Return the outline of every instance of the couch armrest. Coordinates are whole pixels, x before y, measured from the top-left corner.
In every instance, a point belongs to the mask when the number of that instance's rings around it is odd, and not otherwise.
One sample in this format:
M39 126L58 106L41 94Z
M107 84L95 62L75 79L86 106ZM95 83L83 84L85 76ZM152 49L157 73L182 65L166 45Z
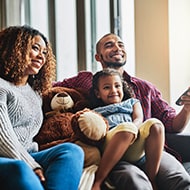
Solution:
M171 134L167 133L166 135L166 139L169 147L173 149L179 153L181 155L183 162L190 162L190 134L181 133L175 134Z

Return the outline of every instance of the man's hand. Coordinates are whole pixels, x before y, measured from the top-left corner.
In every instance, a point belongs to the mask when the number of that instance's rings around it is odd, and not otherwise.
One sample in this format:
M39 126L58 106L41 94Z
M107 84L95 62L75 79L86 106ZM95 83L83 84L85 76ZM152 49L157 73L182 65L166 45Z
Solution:
M180 105L183 106L181 110L176 116L173 121L173 128L175 132L182 132L184 128L185 128L188 123L190 119L190 86L187 91L184 93L183 94L180 98L180 103L181 101Z
M190 112L190 87L189 90L186 94L181 97L182 104L184 105L184 109L189 112Z
M190 86L178 99L176 102L176 104L180 106L184 105L184 103L185 103L189 104L190 102Z

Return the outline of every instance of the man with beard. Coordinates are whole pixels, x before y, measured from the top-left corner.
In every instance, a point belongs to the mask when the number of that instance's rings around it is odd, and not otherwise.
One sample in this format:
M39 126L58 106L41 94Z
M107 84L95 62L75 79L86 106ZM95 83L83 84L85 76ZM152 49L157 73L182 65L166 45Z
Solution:
M175 133L180 132L184 129L188 122L190 118L190 94L183 97L183 106L180 112L177 114L175 110L168 103L162 99L160 91L152 84L150 82L131 76L125 71L123 67L126 63L127 56L124 44L119 36L111 33L105 35L97 42L96 49L96 53L95 57L97 61L101 63L103 69L108 67L113 68L117 70L122 74L123 78L132 88L134 92L136 98L139 99L143 108L144 116L144 120L151 118L156 118L162 121L165 127L165 131L169 133ZM120 161L113 169L108 176L109 182L110 180L117 190L152 190L151 184L148 179L144 171L145 171L145 164L136 166L130 163L124 161ZM173 156L167 152L167 146L165 152L164 150L162 157L159 171L157 176L156 181L158 185L158 189L163 190L186 190L190 189L190 177L180 162ZM80 71L77 76L71 78L65 79L61 82L55 82L53 86L62 86L72 88L82 88L88 92L89 92L92 86L92 81L93 73L85 71Z

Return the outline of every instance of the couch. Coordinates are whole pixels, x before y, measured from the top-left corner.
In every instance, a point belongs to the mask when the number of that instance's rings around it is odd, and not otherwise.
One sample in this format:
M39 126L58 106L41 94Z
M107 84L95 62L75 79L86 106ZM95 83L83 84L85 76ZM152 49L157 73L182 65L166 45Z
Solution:
M169 147L176 151L177 152L181 155L183 164L188 173L190 174L190 153L189 149L190 141L190 126L182 133L174 134L166 134L166 141ZM91 166L84 168L79 187L79 190L91 190L91 187L94 180L94 176L96 169L97 171L97 166L95 165L91 165ZM70 94L70 95L75 101L75 105L82 105L84 106L84 101L80 99L83 98L86 100L86 92L84 92L78 89L79 91L76 92L76 89L65 88L61 87L57 87L58 89L55 88L51 91L57 93L57 92L61 92L65 91ZM48 92L47 97L45 95L44 100L44 105L48 105L49 106L49 101L51 100L53 93ZM44 107L45 114L48 110L49 112L49 107L47 110L47 108ZM55 124L53 127L53 131L55 128ZM76 97L78 98L73 98ZM189 133L188 131L189 129Z
M181 155L182 161L183 164L187 172L190 174L190 148L189 150L190 142L190 133L179 133L177 134L166 134L166 137L169 148L170 147L176 151Z
M182 163L185 168L190 175L190 152L189 148L190 144L190 132L189 134L185 133L171 134L167 133L169 134L166 134L166 139L168 146L180 154L182 161ZM84 169L82 177L80 182L79 189L80 190L91 190L91 187L94 179L94 175L97 168L96 164L91 166ZM110 189L109 188L106 188L106 189ZM110 188L111 189L113 189L114 188Z

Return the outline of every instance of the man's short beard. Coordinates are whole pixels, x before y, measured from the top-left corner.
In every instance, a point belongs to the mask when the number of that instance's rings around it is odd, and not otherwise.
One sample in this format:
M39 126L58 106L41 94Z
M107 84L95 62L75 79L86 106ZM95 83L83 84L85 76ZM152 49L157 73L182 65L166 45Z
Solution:
M126 64L126 61L122 62L124 63L116 62L107 62L104 60L102 54L101 57L105 66L109 68L118 69Z
M116 62L105 62L104 60L104 65L106 65L106 67L110 68L117 69L125 65L126 63L126 61L122 63Z

